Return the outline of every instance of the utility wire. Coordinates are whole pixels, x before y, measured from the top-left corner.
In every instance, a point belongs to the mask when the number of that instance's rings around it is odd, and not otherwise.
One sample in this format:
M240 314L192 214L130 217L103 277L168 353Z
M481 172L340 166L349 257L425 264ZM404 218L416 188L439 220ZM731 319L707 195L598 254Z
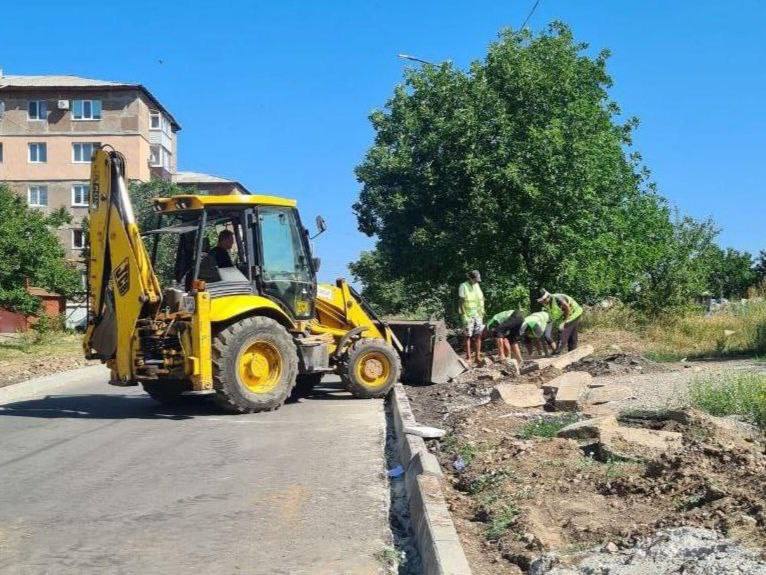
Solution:
M519 30L523 30L534 13L540 3L541 0L536 0L530 11L524 21Z

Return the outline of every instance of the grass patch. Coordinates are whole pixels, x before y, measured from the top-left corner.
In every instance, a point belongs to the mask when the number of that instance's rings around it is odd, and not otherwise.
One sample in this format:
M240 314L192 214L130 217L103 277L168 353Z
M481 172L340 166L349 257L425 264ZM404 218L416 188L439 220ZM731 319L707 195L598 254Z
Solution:
M82 355L82 336L78 334L64 333L46 334L41 337L35 332L31 331L15 336L0 340L0 361L12 360L21 358L26 359L37 357L59 357L69 355Z
M533 437L548 438L555 437L558 432L563 428L579 420L576 415L571 414L554 419L543 419L525 424L519 431L517 435L523 439L529 439Z
M501 469L480 475L469 484L468 489L468 494L475 495L492 488L496 487L511 475L510 471L506 469Z
M499 510L492 514L489 526L485 532L485 538L493 542L503 536L513 524L520 513L517 507L511 503L507 503Z
M615 343L623 350L631 353L640 352L650 359L661 362L676 361L685 358L721 358L743 356L763 356L766 352L766 302L750 301L746 303L733 303L709 316L699 307L651 317L641 315L627 306L619 304L607 310L596 308L590 309L583 317L583 327L587 340L592 340L595 346L606 348Z
M766 375L746 372L731 372L717 376L711 376L699 378L693 381L690 387L690 396L692 405L714 416L738 415L743 417L766 430Z

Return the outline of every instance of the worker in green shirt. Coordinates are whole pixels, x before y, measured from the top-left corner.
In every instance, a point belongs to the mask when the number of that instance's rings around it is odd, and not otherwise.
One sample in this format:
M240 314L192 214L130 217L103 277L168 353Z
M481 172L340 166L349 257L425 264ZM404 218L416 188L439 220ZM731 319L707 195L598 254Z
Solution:
M528 314L524 320L519 330L519 336L524 338L527 350L530 355L533 353L533 343L536 348L539 355L548 355L548 353L554 351L554 343L552 337L552 325L549 314L544 311Z
M568 351L572 351L577 348L578 342L578 330L583 311L581 306L571 296L561 293L549 293L546 289L541 289L541 296L537 301L543 304L543 309L548 312L553 323L559 330L559 342L556 351L557 354L561 353L566 344Z
M523 314L518 310L506 310L495 314L487 323L485 330L485 336L491 336L495 338L500 360L505 361L507 357L512 356L521 365L522 359L518 342L519 340L519 329L524 319Z
M477 363L481 362L481 339L484 328L483 319L485 314L483 293L480 287L481 277L479 270L473 270L467 274L467 280L459 285L459 309L464 327L465 345L468 363L472 363L472 342L475 349Z

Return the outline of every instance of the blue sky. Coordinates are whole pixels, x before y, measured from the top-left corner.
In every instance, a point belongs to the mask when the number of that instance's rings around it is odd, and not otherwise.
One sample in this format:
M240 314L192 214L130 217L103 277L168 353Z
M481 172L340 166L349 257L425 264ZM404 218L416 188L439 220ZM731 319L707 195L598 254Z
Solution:
M360 190L352 172L374 137L366 116L384 104L406 65L395 56L401 51L434 61L449 59L464 67L481 56L503 26L520 26L534 1L406 2L397 0L366 2L128 2L111 13L107 3L37 1L31 5L7 2L0 25L0 65L7 74L65 73L112 80L139 82L147 86L180 121L179 153L180 169L207 172L238 179L257 192L296 197L308 224L321 212L330 226L315 246L323 261L322 279L347 275L346 265L373 242L358 232L351 208ZM766 4L754 1L629 1L542 0L528 26L536 30L555 18L570 23L578 39L589 43L594 52L605 46L613 51L609 69L616 83L611 93L626 114L642 119L635 143L653 173L661 192L683 212L698 217L712 216L723 229L720 243L753 252L766 247L762 232L766 203L760 170L766 148L766 117L763 106L766 81L763 29L766 22Z

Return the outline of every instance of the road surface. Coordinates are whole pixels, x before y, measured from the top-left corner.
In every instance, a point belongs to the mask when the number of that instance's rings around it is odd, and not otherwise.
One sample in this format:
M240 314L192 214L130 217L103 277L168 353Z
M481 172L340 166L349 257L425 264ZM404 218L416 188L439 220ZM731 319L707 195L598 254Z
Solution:
M73 372L75 381L33 398L13 397L0 407L0 574L298 574L325 575L379 573L383 569L377 557L389 542L387 489L384 471L385 423L382 400L354 400L343 391L328 390L269 414L228 415L219 411L207 397L193 397L181 408L170 409L159 406L138 388L117 388L105 385L106 371L99 366Z

